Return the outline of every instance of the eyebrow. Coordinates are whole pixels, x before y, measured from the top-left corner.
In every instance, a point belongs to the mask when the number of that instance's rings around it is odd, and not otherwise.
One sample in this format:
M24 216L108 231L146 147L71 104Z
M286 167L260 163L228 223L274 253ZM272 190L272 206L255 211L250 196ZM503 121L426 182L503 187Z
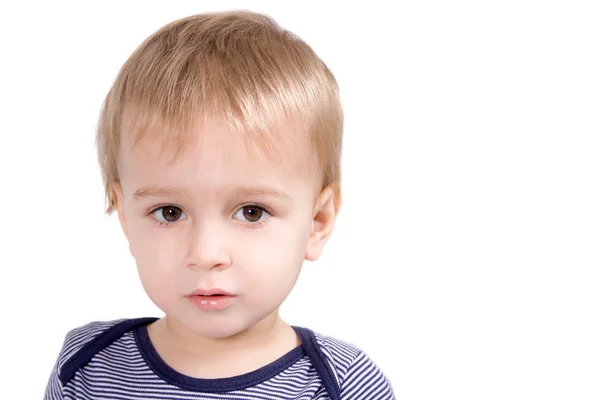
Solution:
M133 197L136 200L140 200L155 197L185 196L188 195L187 191L180 189L172 187L161 187L150 185L152 186L145 186L138 189L134 192Z
M155 197L180 197L191 196L188 191L174 187L162 187L151 185L139 188L134 192L133 197L136 200L140 200ZM250 186L248 187L236 187L232 190L235 194L243 196L251 196L256 195L272 197L289 202L293 201L290 195L284 192L265 186Z

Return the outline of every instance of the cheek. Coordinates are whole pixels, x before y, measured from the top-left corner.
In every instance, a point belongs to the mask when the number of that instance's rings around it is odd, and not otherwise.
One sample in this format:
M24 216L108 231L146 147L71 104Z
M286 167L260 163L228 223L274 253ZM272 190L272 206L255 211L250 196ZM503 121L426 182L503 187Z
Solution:
M136 231L131 237L131 242L134 256L140 281L145 292L155 305L163 311L169 309L173 305L176 298L173 294L179 294L185 286L180 284L181 274L177 274L177 269L174 263L174 254L177 254L176 241L167 235L159 235L155 232L151 233L147 229L159 230L155 228L151 227L140 231Z
M255 287L290 290L296 280L301 268L308 242L309 228L305 224L283 225L271 230L266 234L256 238L253 245L247 242L248 246L239 248L234 261L243 266L244 274L244 281Z
M174 255L181 251L178 248L182 242L172 229L169 234L161 234L161 229L146 223L142 223L132 227L129 237L132 254L135 259L140 277L144 286L153 285L155 280L158 284L160 281L168 282L169 278L169 271L174 261ZM167 231L170 229L162 229L162 231Z

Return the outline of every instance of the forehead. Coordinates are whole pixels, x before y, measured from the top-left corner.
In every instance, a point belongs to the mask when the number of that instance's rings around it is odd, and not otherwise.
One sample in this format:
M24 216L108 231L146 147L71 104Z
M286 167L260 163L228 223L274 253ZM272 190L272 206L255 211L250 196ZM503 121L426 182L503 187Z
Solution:
M296 140L295 151L270 154L260 143L219 123L214 122L195 129L192 135L188 135L189 140L181 141L184 146L178 150L163 140L152 140L157 136L150 133L142 140L136 143L133 134L123 140L119 166L119 173L122 183L134 191L136 185L165 185L188 188L190 190L201 190L219 187L256 185L278 187L283 190L290 185L311 187L313 182L309 179L307 158L310 147L307 140Z

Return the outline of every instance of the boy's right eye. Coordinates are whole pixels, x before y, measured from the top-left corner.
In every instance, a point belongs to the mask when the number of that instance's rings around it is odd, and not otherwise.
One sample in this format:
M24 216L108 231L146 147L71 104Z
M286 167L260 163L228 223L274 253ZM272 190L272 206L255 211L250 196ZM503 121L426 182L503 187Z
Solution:
M157 220L162 224L170 224L178 221L182 215L186 215L179 207L171 206L165 206L159 208L152 212L152 214L156 220Z

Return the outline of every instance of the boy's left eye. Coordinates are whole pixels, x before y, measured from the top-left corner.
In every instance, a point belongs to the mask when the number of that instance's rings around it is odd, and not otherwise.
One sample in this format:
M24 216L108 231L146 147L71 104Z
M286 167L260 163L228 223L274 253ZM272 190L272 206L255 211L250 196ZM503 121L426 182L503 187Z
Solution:
M260 221L262 217L265 217L269 215L267 211L263 208L259 206L253 205L248 205L250 206L245 206L239 209L235 214L236 219L244 220L251 223L256 223Z

